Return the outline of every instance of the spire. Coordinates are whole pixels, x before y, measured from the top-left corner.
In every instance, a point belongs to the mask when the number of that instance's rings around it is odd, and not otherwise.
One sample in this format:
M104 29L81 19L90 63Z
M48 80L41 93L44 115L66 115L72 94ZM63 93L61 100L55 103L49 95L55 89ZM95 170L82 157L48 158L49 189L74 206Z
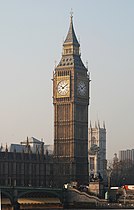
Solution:
M90 119L90 128L92 128L92 124Z
M95 128L97 128L97 124L95 120Z
M75 34L73 26L73 14L71 10L70 20L70 24L68 33L65 40L63 44L62 57L60 62L57 66L57 67L62 66L73 66L85 69L87 72L87 70L84 65L80 57L81 57L80 50L80 45Z
M103 127L105 130L105 121L103 121Z
M80 45L77 39L74 31L73 22L73 15L71 14L73 14L71 11L70 20L70 25L68 33L66 38L64 42L64 44L71 43L77 46L81 46Z
M98 128L100 128L100 123L98 119Z
M6 142L6 147L5 152L8 152L8 147Z

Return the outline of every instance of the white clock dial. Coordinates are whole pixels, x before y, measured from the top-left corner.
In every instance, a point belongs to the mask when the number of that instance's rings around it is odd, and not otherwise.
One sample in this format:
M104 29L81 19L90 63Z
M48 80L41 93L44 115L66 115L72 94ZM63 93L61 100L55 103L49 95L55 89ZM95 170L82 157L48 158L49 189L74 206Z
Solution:
M77 89L79 95L84 96L86 95L86 85L84 81L80 81L78 84Z
M67 80L63 80L59 82L57 88L58 93L62 96L66 95L69 91L69 82Z

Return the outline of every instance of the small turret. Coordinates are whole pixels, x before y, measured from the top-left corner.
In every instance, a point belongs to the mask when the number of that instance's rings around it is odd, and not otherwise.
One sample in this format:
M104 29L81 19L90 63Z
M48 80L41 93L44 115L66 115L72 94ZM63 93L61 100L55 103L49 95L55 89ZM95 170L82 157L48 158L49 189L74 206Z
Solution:
M98 128L100 128L100 123L98 119Z
M3 146L1 142L0 153L3 149Z
M97 128L97 124L95 120L95 128Z
M118 160L117 153L114 154L113 162L113 166L115 166L118 162Z
M103 121L103 127L105 130L105 121Z
M6 145L5 152L8 152L8 147L6 142Z

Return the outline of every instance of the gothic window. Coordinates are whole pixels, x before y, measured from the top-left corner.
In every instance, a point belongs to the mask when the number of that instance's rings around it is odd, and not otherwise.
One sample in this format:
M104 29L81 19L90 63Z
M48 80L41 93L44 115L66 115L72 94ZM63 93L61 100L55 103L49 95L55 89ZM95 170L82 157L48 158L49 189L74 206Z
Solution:
M95 168L94 163L94 157L90 157L90 162L89 160L90 164L90 169L92 172Z
M91 142L92 145L96 144L96 139L93 135L92 137Z
M64 105L59 105L58 108L57 113L58 111L58 121L63 121L64 117Z

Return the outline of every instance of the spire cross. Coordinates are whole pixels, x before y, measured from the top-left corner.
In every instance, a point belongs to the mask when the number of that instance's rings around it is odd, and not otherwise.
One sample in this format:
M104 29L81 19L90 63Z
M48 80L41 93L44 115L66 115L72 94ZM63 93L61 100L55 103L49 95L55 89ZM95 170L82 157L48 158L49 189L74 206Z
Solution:
M71 16L71 20L72 22L73 15L73 11L71 7L70 18Z

